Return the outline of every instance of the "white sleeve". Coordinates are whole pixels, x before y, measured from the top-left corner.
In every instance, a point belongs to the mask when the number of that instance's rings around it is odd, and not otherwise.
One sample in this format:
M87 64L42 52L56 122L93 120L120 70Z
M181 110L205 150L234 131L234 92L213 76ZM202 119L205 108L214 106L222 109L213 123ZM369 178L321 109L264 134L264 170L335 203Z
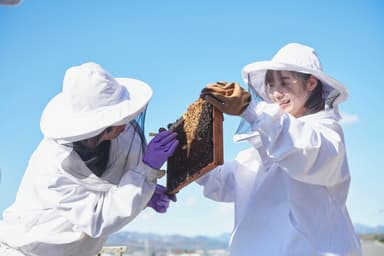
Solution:
M301 181L313 184L326 185L332 185L349 179L349 173L347 164L343 134L341 127L335 120L329 119L314 118L310 121L296 118L280 110L277 104L269 104L265 102L260 102L255 104L251 104L244 112L242 116L245 119L251 124L252 129L260 132L267 157L275 164L288 173L291 177Z
M204 187L204 196L213 200L221 202L233 202L235 197L234 192L235 182L233 173L236 167L236 162L235 161L231 162L227 162L222 165L217 167L206 174L197 180L196 182Z
M78 184L66 176L60 177L55 184L51 185L49 188L55 198L52 198L57 204L58 211L72 223L73 223L75 231L81 231L92 237L97 237L110 234L117 231L132 220L145 208L155 189L156 183L156 175L151 177L147 175L152 169L144 164L140 164L137 168L141 171L132 170L128 170L122 178L119 185L112 185L107 191L92 190Z

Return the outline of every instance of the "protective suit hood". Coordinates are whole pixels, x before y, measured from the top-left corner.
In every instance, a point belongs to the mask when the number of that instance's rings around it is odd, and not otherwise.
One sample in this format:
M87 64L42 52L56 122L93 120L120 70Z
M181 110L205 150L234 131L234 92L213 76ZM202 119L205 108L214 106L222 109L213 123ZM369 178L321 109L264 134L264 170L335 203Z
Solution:
M43 112L41 119L40 126L43 133L46 137L62 142L71 142L83 140L97 135L103 131L106 127L125 124L134 119L142 112L143 112L152 96L152 90L148 85L141 81L130 78L114 78L105 70L99 65L95 63L86 63L79 66L71 67L66 71L64 79L62 92L55 96L47 105Z
M299 72L313 75L321 81L323 85L326 109L333 108L337 111L337 105L347 99L348 93L343 84L324 73L320 60L313 48L297 43L290 43L279 50L272 59L271 61L261 61L252 63L245 66L242 71L242 77L245 83L249 85L262 99L268 102L271 102L265 91L265 75L268 70L282 70Z

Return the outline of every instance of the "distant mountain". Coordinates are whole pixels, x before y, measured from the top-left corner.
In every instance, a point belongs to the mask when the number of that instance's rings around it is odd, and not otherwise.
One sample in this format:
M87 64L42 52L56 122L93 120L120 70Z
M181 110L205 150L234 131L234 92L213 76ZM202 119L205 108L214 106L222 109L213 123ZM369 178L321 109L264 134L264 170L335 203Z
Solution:
M163 235L151 233L145 233L122 231L110 236L105 245L125 245L134 250L142 250L149 247L158 250L201 250L201 249L205 250L228 249L228 242L230 238L230 234L228 233L215 237L203 236L197 236L193 237L180 235ZM384 225L379 225L374 227L361 224L354 224L355 230L359 235L384 234Z
M136 250L140 250L146 247L149 247L158 250L167 250L171 249L176 250L178 249L183 250L197 250L202 249L206 250L227 249L228 247L229 234L225 234L218 237L214 237L200 236L191 237L179 235L162 235L150 233L143 233L122 231L114 234L107 240L106 245L126 245L130 248Z
M230 233L225 233L219 236L213 238L217 240L220 241L227 243L229 242L231 235Z
M382 225L374 226L374 227L361 224L357 223L358 224L354 224L354 227L357 233L362 235L369 234L384 234L384 226Z

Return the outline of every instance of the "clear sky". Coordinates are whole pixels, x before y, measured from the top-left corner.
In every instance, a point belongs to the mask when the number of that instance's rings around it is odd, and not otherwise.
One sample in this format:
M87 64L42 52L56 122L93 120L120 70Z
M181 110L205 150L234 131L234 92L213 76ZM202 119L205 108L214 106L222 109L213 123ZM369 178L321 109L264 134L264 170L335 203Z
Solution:
M199 95L200 91L206 84L220 80L237 81L246 87L241 79L240 73L243 66L254 61L269 60L280 47L290 42L298 42L312 46L320 56L325 72L344 83L350 92L350 99L339 107L345 118L343 124L352 179L347 205L353 222L373 226L384 225L384 171L382 166L384 138L383 108L384 32L384 2L380 0L323 1L247 1L201 0L187 1L165 0L161 1L117 0L113 1L79 0L58 1L26 0L16 6L0 6L0 141L0 167L1 171L0 192L0 208L1 212L14 201L18 187L30 156L42 137L39 127L40 115L48 100L59 92L65 70L71 66L90 61L98 62L114 76L141 79L153 87L154 94L147 111L146 124L146 134L176 120ZM233 208L231 204L219 204L202 197L202 189L195 183L178 192L178 202L171 205L167 214L161 215L148 208L135 220L126 226L125 230L166 234L204 235L217 235L231 231L233 223ZM238 151L248 145L233 145L232 136L239 122L238 118L225 116L224 127L224 143L225 159L233 159ZM165 177L159 182L165 184Z

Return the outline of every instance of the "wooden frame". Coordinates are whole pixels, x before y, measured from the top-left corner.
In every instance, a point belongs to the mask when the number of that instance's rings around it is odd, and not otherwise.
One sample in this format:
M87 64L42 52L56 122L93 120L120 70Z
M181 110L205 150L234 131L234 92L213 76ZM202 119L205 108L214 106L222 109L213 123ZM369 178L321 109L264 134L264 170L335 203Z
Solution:
M210 171L217 166L223 164L224 159L223 154L223 113L213 106L212 107L212 161L207 164L199 170L193 170L194 166L189 166L185 168L192 168L186 172L177 172L180 170L172 170L172 168L169 168L175 160L175 158L168 159L167 174L167 192L170 194L174 194L178 192L183 188L205 174ZM176 164L179 165L183 165L183 161ZM206 154L206 152L201 151L200 154ZM177 185L174 184L176 181ZM174 152L177 154L177 151Z

